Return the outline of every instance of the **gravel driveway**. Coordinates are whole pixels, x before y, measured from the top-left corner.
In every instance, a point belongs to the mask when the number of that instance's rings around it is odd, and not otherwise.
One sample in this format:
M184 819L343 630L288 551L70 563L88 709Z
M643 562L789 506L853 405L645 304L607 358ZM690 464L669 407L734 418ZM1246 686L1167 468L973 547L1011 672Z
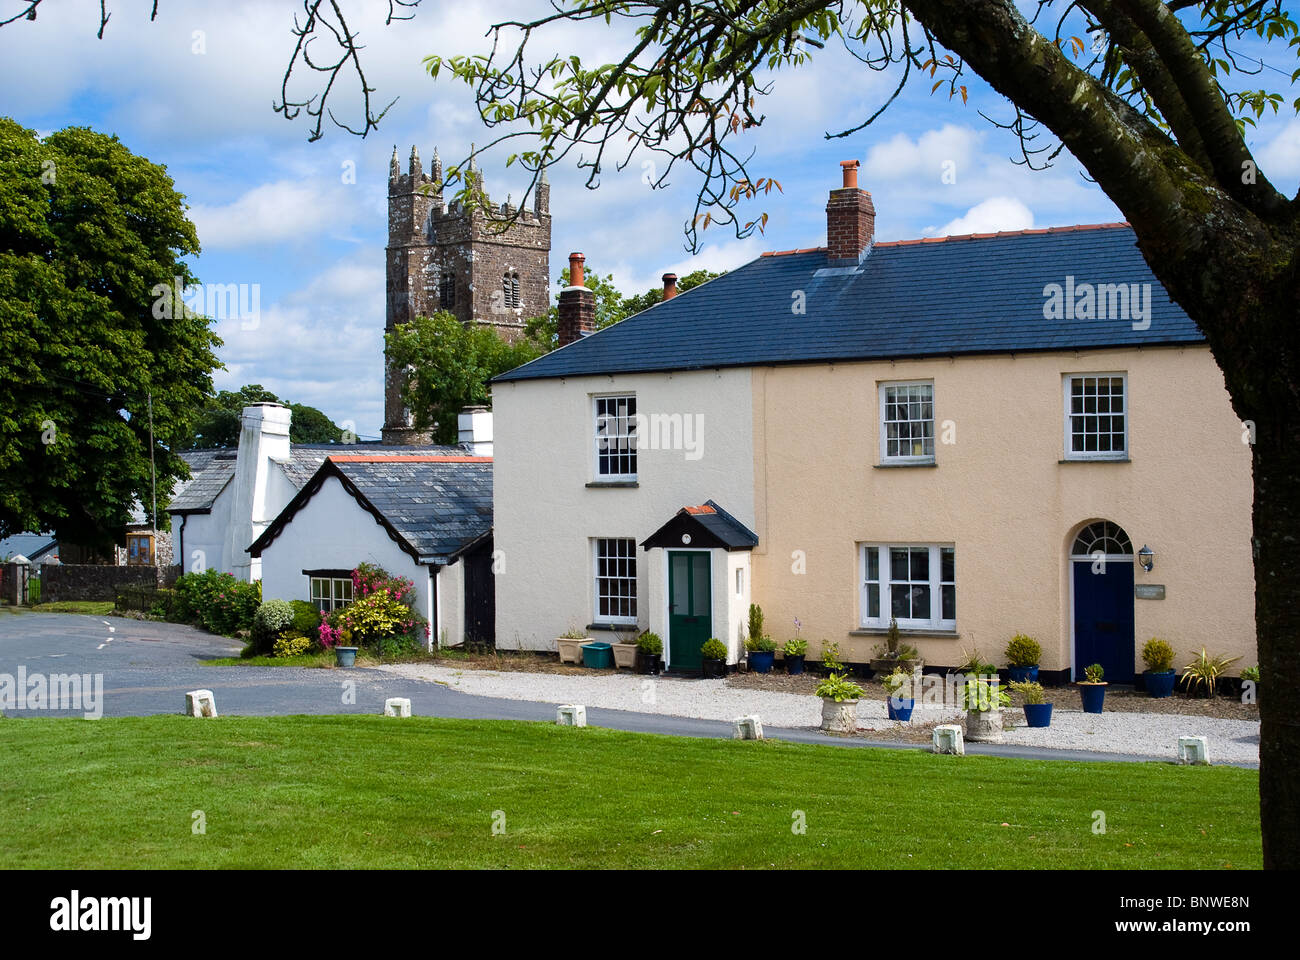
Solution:
M437 683L474 695L552 703L578 703L592 707L723 721L756 712L767 727L808 728L820 725L821 705L817 697L728 686L727 681L601 673L588 676L464 669L430 664L404 664L376 668L405 677ZM1165 714L1123 713L1088 714L1056 707L1050 728L1027 729L1019 709L1007 713L1020 724L1005 733L1006 744L1056 749L1175 758L1178 736L1206 735L1212 762L1258 764L1259 726L1258 722ZM864 730L896 730L898 725L887 719L884 700L863 700L859 705L859 726ZM917 727L959 720L963 714L950 708L917 705L910 725Z

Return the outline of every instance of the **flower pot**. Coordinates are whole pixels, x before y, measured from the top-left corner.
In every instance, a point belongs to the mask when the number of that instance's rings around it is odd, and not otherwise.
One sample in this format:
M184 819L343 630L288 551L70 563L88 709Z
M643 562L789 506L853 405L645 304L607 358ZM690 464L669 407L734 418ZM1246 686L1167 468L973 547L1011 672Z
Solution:
M973 710L966 713L966 739L975 742L1001 743L1003 739L1003 718L1001 708L984 711Z
M1008 678L1008 682L1037 682L1038 676L1038 664L1028 666L1012 666L1007 668Z
M786 655L784 658L785 667L787 674L792 675L804 674L805 655L801 655Z
M602 669L611 669L615 666L611 644L602 642L592 642L582 646L582 653L583 665L589 668Z
M1034 728L1049 727L1053 703L1044 703L1042 704L1025 704L1023 708L1025 713L1027 727Z
M359 648L338 646L334 648L336 656L336 663L338 667L349 668L354 667L356 655Z
M726 671L726 660L703 658L701 664L702 677L707 678L721 678L725 677Z
M614 663L617 668L635 668L637 664L637 657L638 649L635 643L615 643L611 645L614 657Z
M658 670L657 661L660 661L662 655L645 653L638 648L636 652L635 669L638 674L646 675L657 674Z
M567 663L582 664L582 646L592 641L592 638L557 638L556 642L560 663Z
M1102 713L1106 686L1106 682L1098 683L1084 683L1078 683L1084 712L1098 714Z
M914 710L915 698L908 698L890 697L887 701L887 711L889 719L904 722L909 721Z
M750 668L759 673L769 673L773 668L775 656L774 651L751 651L748 655L749 664Z
M1152 698L1163 698L1168 697L1172 694L1176 680L1176 671L1172 670L1155 672L1147 670L1144 674L1144 685Z
M857 719L856 715L858 700L836 701L830 698L823 698L821 730L839 733L854 733L857 728Z

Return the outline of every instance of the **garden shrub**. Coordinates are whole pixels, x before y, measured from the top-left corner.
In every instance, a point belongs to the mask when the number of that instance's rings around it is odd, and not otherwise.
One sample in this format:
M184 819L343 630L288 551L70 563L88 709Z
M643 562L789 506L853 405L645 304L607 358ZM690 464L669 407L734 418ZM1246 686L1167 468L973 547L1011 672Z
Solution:
M362 563L352 573L354 601L344 608L334 611L319 628L320 641L324 647L347 646L369 647L380 657L392 657L422 649L429 635L428 622L413 608L417 595L411 581L391 575L378 566Z
M1010 667L1022 668L1035 666L1039 664L1041 656L1041 646L1034 638L1018 633L1009 640L1004 653Z
M214 570L183 575L176 581L174 610L178 621L193 623L211 632L232 636L239 631L251 629L254 615L261 601L261 582L243 583L230 574Z
M284 658L302 655L309 652L313 645L313 641L296 630L289 629L274 640L272 651L272 655L277 658Z
M258 607L254 616L250 634L250 641L259 653L270 652L275 641L280 634L290 628L294 619L294 611L289 602L281 599L272 599L263 603Z
M290 601L293 612L293 617L291 629L314 641L318 639L318 629L322 621L321 612L311 603L300 600Z

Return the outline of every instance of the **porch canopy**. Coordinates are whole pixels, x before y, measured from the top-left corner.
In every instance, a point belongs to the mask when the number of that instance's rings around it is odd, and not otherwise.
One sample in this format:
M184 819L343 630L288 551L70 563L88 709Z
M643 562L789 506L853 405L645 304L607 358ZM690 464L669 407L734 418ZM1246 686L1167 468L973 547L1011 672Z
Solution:
M704 505L684 507L640 545L647 551L656 548L679 548L685 546L700 548L720 548L728 551L751 550L758 544L758 536L712 500L707 500Z

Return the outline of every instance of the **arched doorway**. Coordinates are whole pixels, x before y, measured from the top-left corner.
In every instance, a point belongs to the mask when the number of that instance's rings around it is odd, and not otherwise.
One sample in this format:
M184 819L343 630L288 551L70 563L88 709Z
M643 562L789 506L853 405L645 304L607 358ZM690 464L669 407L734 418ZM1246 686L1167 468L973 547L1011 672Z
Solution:
M1099 662L1105 670L1105 681L1112 683L1132 683L1135 677L1134 598L1134 557L1131 540L1122 528L1110 521L1098 520L1083 527L1076 536L1070 549L1073 635L1073 675L1075 680L1082 679L1085 666Z

